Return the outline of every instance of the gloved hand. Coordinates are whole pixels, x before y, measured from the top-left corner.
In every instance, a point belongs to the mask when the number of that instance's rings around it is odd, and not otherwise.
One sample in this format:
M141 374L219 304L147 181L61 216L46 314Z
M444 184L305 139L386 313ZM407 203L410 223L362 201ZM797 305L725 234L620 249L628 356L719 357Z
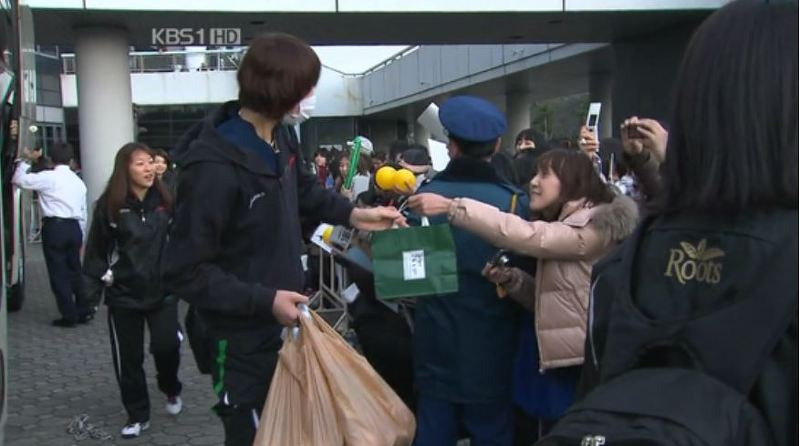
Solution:
M533 277L521 269L514 267L497 266L487 263L481 273L492 282L503 287L512 299L527 309L533 311L534 307L534 302L535 282Z

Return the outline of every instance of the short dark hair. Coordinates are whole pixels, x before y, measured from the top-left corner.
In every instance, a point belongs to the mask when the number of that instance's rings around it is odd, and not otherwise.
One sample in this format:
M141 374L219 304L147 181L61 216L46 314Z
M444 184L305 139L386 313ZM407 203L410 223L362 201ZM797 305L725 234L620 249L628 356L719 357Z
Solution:
M389 150L389 161L397 161L398 157L406 150L410 147L409 142L401 140L397 140L390 143Z
M550 148L550 145L543 133L529 128L523 130L518 133L515 139L515 146L519 144L523 140L533 141L536 149L543 149L545 150Z
M401 154L401 161L407 164L415 166L428 166L432 164L432 161L429 155L428 148L420 144L412 144L406 151Z
M321 68L320 60L308 44L290 34L276 33L268 33L255 38L249 47L238 69L237 79L239 86L239 101L241 106L255 111L273 119L280 119L310 93L319 80Z
M697 29L688 46L679 71L667 153L662 170L664 189L657 203L657 212L693 211L730 214L757 208L798 208L798 41L798 7L797 2L766 2L762 0L737 0L716 11Z
M560 200L562 205L567 202L584 198L595 204L607 203L613 201L614 193L602 180L589 157L579 150L558 148L550 150L540 155L537 161L538 173L551 172L557 176L561 184Z
M316 156L321 156L326 159L326 161L330 159L331 155L329 151L327 149L323 148L319 148L314 152L313 157L314 158L318 157Z
M489 141L478 142L474 141L468 141L457 137L451 134L449 137L458 147L462 155L472 158L485 158L490 156L495 152L495 148L497 143L497 139Z
M72 147L70 144L62 142L56 142L49 150L49 156L53 164L68 164L72 160L74 156L74 152Z

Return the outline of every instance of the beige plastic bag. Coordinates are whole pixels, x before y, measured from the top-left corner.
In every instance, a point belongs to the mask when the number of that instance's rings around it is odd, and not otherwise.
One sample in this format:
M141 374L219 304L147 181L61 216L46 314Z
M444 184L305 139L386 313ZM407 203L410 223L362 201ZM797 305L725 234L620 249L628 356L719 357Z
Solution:
M415 430L415 418L403 402L372 368L364 357L359 354L319 316L312 312L305 312L300 318L299 336L288 335L280 352L277 366L260 422L254 446L402 446L411 444Z

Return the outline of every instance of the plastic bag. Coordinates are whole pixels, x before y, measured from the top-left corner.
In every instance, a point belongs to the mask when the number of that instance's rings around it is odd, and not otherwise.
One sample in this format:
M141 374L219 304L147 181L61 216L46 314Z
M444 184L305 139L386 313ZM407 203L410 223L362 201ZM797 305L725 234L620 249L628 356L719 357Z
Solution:
M259 425L254 446L321 446L399 446L412 444L415 429L415 418L403 402L372 368L367 361L343 340L323 319L313 312L304 312L300 319L299 335L288 334L279 355L279 359Z

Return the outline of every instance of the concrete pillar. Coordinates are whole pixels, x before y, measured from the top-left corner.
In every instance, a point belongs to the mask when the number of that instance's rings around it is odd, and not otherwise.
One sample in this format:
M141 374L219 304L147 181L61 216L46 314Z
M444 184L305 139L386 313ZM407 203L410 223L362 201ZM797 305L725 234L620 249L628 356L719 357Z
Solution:
M134 126L129 65L129 46L127 34L124 30L106 27L77 28L75 45L78 98L78 112L82 169L83 178L88 190L88 203L90 207L102 192L112 172L116 153L120 147L134 139Z
M589 94L591 102L600 102L602 105L598 129L599 133L599 138L608 138L613 136L614 130L613 99L613 78L610 72L594 72L589 74Z
M517 134L521 131L530 127L531 123L531 114L532 96L530 92L518 91L508 92L506 98L506 115L508 124L508 128L504 137L502 147L509 149L513 153L515 149L515 139Z
M613 63L614 71L613 94L614 104L613 112L616 135L620 124L625 119L633 115L661 120L668 124L671 114L674 86L684 51L699 21L637 39L618 42L613 44L614 59Z

